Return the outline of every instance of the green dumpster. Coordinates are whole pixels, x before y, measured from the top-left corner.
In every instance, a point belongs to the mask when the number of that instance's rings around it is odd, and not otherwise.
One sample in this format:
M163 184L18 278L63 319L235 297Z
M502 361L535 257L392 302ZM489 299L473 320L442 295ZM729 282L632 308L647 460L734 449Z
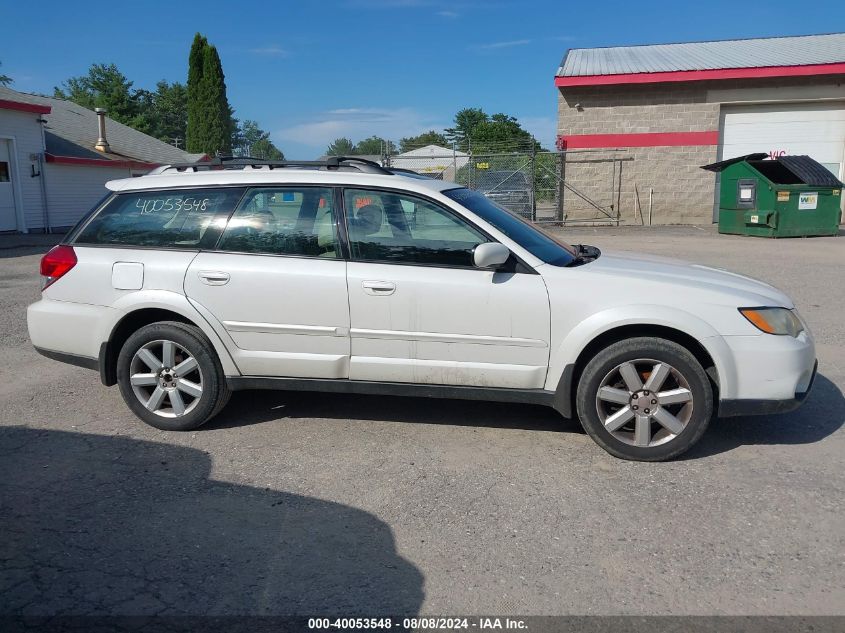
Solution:
M840 220L843 183L822 165L808 156L781 156L775 159L768 159L768 154L755 153L707 165L701 168L721 174L718 231L722 233L769 237L784 237L837 235Z

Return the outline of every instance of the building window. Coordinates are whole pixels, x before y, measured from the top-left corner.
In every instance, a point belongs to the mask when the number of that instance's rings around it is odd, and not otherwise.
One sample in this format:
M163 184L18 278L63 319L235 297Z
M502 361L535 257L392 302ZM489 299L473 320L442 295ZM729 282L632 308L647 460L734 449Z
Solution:
M0 182L10 182L10 177L9 164L8 162L0 161Z

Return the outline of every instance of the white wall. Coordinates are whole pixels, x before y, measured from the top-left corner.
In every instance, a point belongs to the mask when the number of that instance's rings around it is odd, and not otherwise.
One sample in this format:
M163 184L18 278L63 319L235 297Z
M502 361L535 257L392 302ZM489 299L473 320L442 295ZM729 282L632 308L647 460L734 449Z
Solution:
M107 192L104 184L110 180L131 177L129 168L119 168L46 163L46 174L47 198L51 227L69 227L73 225L95 205Z
M18 181L21 198L18 202L23 211L25 226L20 226L20 219L16 230L23 231L42 226L43 206L40 178L31 176L31 165L37 165L37 161L31 160L30 156L44 151L41 125L37 120L41 115L34 113L0 109L0 137L10 137L14 139L17 152L15 170Z

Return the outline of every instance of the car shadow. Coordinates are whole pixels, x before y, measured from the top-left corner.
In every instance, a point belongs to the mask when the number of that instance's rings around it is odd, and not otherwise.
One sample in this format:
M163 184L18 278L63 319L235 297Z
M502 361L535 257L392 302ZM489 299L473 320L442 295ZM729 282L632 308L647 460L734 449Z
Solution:
M584 434L578 419L566 419L550 408L544 406L461 400L278 391L245 391L235 393L226 408L214 419L201 429L223 429L284 419L347 419L422 424L434 424ZM729 451L741 445L766 444L808 444L820 441L835 432L845 424L845 398L836 385L820 373L805 404L797 410L785 414L714 419L700 442L678 459L698 459Z
M839 430L845 423L845 398L839 388L823 375L818 374L812 390L804 404L797 410L782 414L714 419L702 439L690 451L678 458L682 460L703 458L728 451L744 445L786 445L811 444L822 440Z
M281 419L303 418L308 419L346 419L424 424L436 424L545 431L550 432L583 432L579 421L564 419L551 408L535 405L451 399L357 395L329 393L281 391L244 391L233 394L231 401L221 413L201 429L229 428Z
M328 501L210 479L211 460L207 453L193 449L125 438L13 427L0 428L0 565L0 614L7 616L102 615L374 615L417 614L424 596L422 572L398 554L390 527L368 512Z

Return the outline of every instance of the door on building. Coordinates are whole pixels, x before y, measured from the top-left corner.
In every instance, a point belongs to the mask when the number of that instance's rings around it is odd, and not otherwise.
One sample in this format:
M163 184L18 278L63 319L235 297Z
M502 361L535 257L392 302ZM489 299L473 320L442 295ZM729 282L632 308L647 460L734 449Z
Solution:
M845 102L791 103L723 106L721 110L719 160L724 160L751 153L764 152L774 158L780 155L808 155L825 166L841 180L845 177ZM718 217L718 190L717 186L715 221Z
M16 209L13 177L14 177L12 161L11 141L4 139L0 139L0 231L14 231L17 227Z

